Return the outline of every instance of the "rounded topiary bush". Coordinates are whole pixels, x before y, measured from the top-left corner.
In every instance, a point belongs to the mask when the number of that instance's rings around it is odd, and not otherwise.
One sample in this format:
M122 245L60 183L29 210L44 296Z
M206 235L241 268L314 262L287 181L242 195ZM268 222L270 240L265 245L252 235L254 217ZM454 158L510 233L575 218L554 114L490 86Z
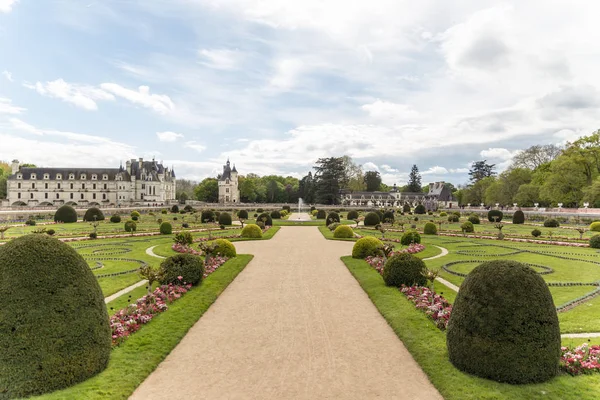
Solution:
M110 222L113 223L120 223L121 221L121 217L118 215L112 215L110 219Z
M442 211L443 212L440 212L439 216L442 217L446 217L447 215L447 213Z
M328 226L331 224L336 223L340 223L340 217L338 213L336 212L330 212L327 216L326 221L325 219L327 227Z
M558 371L561 342L558 318L554 303L548 287L542 277L529 267L519 262L506 260L498 260L483 263L472 270L463 282L454 303L447 331L447 344L450 361L460 370L481 377L498 381L519 384L542 382L555 376Z
M418 245L421 241L421 238L419 233L417 231L413 230L409 230L403 234L400 241L402 245L409 245L413 243L417 243Z
M411 206L409 204L405 203L403 206L403 212L407 213L411 211Z
M0 311L0 398L21 398L53 391L67 387L83 381L100 372L107 366L111 350L111 329L102 291L88 264L72 247L47 235L32 234L14 239L0 248L0 296L3 302Z
M132 218L133 219L134 217L138 218L142 215L139 212L134 210L135 211L132 211L130 215Z
M88 209L84 215L83 220L84 221L101 221L105 219L105 217L101 210L95 207L93 207Z
M473 224L480 224L480 219L478 215L473 214L468 217L468 221L472 223Z
M247 210L240 210L237 215L238 215L238 218L248 219L248 214Z
M537 237L541 236L542 232L538 229L533 229L531 233L533 235L531 236Z
M426 267L424 262L420 259L410 254L402 253L390 257L385 263L382 275L386 285L398 287L402 285L411 286L417 285L422 286L426 285L427 281L425 275Z
M426 212L425 206L421 204L419 204L415 207L414 212L414 214L425 214Z
M273 210L275 211L271 211L270 215L272 219L280 219L281 217L281 212L277 210Z
M460 216L454 214L450 214L447 219L448 221L449 222L454 223L459 222L460 218Z
M461 230L466 233L472 233L474 232L474 228L473 224L469 221L465 221L465 222L461 224Z
M326 218L326 214L325 210L318 210L316 214L316 218L319 219L324 219Z
M600 235L595 235L591 237L589 241L589 244L591 248L600 248Z
M374 237L367 236L360 239L354 244L352 252L352 257L355 258L363 259L369 256L376 256L380 255L383 244L380 240Z
M259 215L256 220L258 222L262 222L266 225L264 226L273 226L273 222L271 216L267 213L263 213ZM265 219L264 221L262 220Z
M524 224L525 220L525 216L523 211L521 210L517 210L513 215L513 224Z
M176 204L172 206L171 209L171 213L179 213L179 209L178 204L177 206Z
M64 205L58 208L54 216L54 221L56 222L69 223L73 223L77 222L77 214L76 210L72 207L68 205Z
M437 233L437 228L434 222L427 222L424 226L424 234L432 235L436 235Z
M226 212L224 212L219 215L219 219L218 220L220 225L228 225L226 226L232 225L232 218L230 214Z
M246 238L261 238L262 236L262 231L260 227L258 225L254 224L248 224L243 227L241 234L241 237Z
M201 283L205 269L203 260L199 256L190 254L179 254L166 258L160 265L161 279L160 284L179 284L188 283L194 285ZM182 279L178 278L181 275Z
M349 226L345 225L340 225L335 228L335 229L333 234L334 238L352 238L354 237L354 233L353 229Z
M384 212L382 221L380 222L389 223L393 223L395 219L394 212L392 211L387 211L385 212Z
M556 228L560 226L560 223L555 219L549 219L545 220L543 225L546 227Z
M347 217L348 220L353 220L359 218L359 214L356 210L352 210L348 212Z
M216 218L215 214L213 211L209 210L203 210L201 213L201 222L205 223L206 222L215 222Z
M137 225L135 221L129 220L125 222L124 227L125 231L128 232L135 232L137 229Z
M375 212L369 212L365 217L364 222L364 226L374 226L378 225L381 221L379 215Z
M236 250L233 244L229 240L223 239L217 239L209 243L217 246L213 254L218 255L225 257L230 258L236 257Z
M499 210L492 210L488 211L488 221L491 222L501 222L503 217L503 212Z
M184 210L186 212L193 212L194 210L194 209L191 205L187 204L189 205L185 205Z
M172 227L171 223L167 222L162 222L159 229L161 234L165 234L165 235L173 233L172 232Z

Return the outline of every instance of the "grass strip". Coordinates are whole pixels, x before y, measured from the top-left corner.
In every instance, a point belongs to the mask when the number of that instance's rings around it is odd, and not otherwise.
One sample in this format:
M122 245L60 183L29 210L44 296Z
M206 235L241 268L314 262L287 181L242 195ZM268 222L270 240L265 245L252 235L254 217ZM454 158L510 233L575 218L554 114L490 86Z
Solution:
M127 399L133 392L159 364L169 354L216 299L252 259L253 255L239 255L227 262L213 273L199 286L190 291L180 299L170 305L168 311L157 316L150 322L124 342L121 346L113 349L108 367L104 371L92 378L72 387L34 398L39 399L70 399L77 400L84 399L88 400L101 399Z

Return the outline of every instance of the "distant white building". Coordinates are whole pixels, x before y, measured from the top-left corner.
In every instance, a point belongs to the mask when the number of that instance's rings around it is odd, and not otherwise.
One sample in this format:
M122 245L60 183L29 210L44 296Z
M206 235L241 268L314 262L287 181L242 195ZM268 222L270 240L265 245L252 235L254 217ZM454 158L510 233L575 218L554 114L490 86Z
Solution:
M7 197L9 206L59 206L65 204L83 206L143 205L156 203L165 204L175 200L176 188L176 179L174 171L153 160L148 162L140 158L127 161L125 167L113 168L39 168L21 167L18 160L12 161L12 175L7 178Z
M236 203L240 203L240 193L238 183L238 173L236 169L235 165L231 169L229 158L226 163L223 167L223 172L219 178L218 182L218 186L219 198L218 202L222 204Z
M454 199L450 190L445 186L445 182L429 183L429 191L424 193L400 192L398 188L395 184L389 192L383 192L377 191L373 192L342 190L340 191L341 201L341 205L352 206L367 206L371 207L376 206L390 206L399 207L407 204L413 207L418 204L422 204L429 210L436 210L440 207L447 207L451 208L458 205Z

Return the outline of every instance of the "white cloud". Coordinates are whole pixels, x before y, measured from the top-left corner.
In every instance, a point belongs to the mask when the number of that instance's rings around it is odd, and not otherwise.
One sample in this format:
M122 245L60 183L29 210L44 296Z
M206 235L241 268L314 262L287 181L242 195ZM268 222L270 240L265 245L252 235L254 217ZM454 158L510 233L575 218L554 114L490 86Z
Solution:
M8 13L12 11L12 7L18 3L20 1L18 0L0 0L0 13Z
M507 161L512 159L517 152L512 152L504 148L488 148L487 150L483 150L480 152L480 156L487 159L498 160L503 161Z
M299 77L304 69L304 66L301 60L297 59L283 59L276 62L275 67L275 72L270 81L270 86L276 89L283 90L289 90L296 86Z
M398 170L388 165L384 164L379 167L384 171L388 173L394 173L398 172Z
M27 109L21 107L15 106L13 105L11 100L6 98L1 98L0 96L0 114L19 114L26 110Z
M197 151L198 152L203 152L206 148L206 146L200 144L195 141L189 141L184 144L184 147L192 149Z
M178 140L179 138L183 138L185 136L182 134L169 131L165 131L163 132L156 132L157 138L158 136L159 141L164 142L174 142Z
M8 81L13 82L14 82L14 80L12 76L12 73L6 70L5 69L2 73L2 74Z
M40 94L48 97L57 98L83 109L92 111L98 109L97 100L109 101L116 99L113 95L103 90L93 86L87 85L68 83L61 78L56 80L44 83L38 82L34 84L24 83L25 87L36 90Z
M450 174L451 173L458 174L464 174L469 172L470 171L469 168L455 168L453 169L449 169Z
M367 162L362 165L364 171L379 171L379 167L375 164L372 162Z
M371 117L386 119L408 119L418 117L419 113L406 104L398 104L378 99L374 102L369 104L365 104L360 107L365 111L368 112Z
M203 49L198 52L201 58L200 63L211 68L222 70L233 70L238 68L243 58L241 52L236 50L222 49Z
M135 104L151 109L161 115L166 115L175 110L175 105L172 101L169 96L165 95L151 94L149 86L140 86L137 91L129 89L114 83L101 83L100 88L107 92L111 93L116 96L121 97Z
M444 167L439 166L429 167L426 171L421 172L421 175L440 175L447 174L450 172Z

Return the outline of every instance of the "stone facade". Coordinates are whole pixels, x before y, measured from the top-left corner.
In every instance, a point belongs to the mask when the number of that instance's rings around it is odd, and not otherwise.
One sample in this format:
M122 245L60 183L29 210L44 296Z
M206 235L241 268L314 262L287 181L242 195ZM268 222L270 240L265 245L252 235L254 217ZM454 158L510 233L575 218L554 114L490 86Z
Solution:
M229 159L223 167L223 172L218 180L218 191L219 195L218 202L222 204L240 203L240 193L238 183L238 173L236 169L235 165L231 168Z
M429 184L429 193L400 192L396 185L388 192L369 192L357 191L353 192L346 190L341 191L341 204L347 206L387 207L399 207L408 204L412 207L422 203L428 210L437 210L440 206L448 207L457 206L458 203L453 199L450 190L444 186L444 182L437 182Z
M65 204L84 206L105 206L166 204L175 200L176 188L176 179L174 171L153 160L148 162L140 158L127 161L125 167L113 168L37 168L21 167L16 159L12 164L12 175L7 179L8 199L9 206L59 206Z

